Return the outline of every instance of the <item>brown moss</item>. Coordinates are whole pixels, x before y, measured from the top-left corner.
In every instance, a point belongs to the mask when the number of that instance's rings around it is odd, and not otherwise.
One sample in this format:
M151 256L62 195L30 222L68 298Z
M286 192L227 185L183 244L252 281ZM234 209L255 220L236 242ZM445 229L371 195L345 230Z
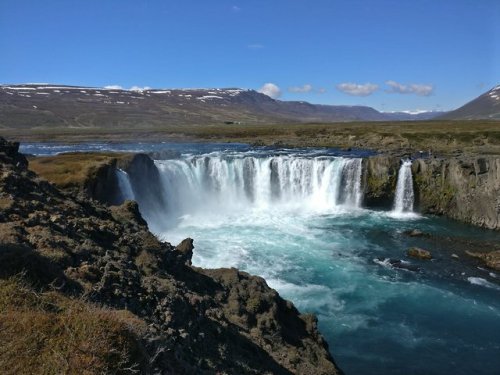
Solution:
M9 197L0 197L0 210L3 211L9 210L12 206L13 206L14 202L13 198Z
M103 166L110 165L118 160L129 156L128 154L112 153L68 153L54 156L29 158L29 169L33 171L43 178L59 187L64 188L75 186L81 186Z
M0 360L0 366L4 374L22 374L26 373L63 374L132 373L141 369L146 364L141 348L140 336L144 334L146 328L144 322L128 312L101 308L76 299L71 299L55 292L37 293L17 278L13 278L6 280L0 280Z

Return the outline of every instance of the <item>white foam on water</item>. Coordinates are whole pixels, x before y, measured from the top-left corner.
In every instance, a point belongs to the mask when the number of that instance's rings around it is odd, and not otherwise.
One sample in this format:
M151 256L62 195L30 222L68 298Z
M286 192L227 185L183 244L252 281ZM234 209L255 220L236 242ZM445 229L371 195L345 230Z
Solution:
M500 286L499 286L484 279L479 277L468 277L467 279L471 284L486 287L491 289L500 290Z
M286 214L297 212L332 213L345 208L356 210L360 207L362 199L361 178L362 167L361 159L331 158L318 157L312 158L277 156L260 158L251 156L229 158L218 154L193 156L184 159L156 161L165 190L166 197L173 198L169 214L177 217L198 212L211 213L227 213L244 210L273 210Z

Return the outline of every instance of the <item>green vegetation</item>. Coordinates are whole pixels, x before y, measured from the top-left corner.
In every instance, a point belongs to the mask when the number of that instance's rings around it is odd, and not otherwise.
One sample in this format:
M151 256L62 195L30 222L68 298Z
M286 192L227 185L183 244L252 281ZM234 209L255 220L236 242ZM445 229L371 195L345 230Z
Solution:
M475 121L429 121L407 122L352 122L312 124L299 123L289 124L245 124L165 125L152 128L110 128L48 129L2 129L3 134L12 139L24 141L47 141L70 142L99 141L132 141L136 140L153 141L183 141L187 140L253 143L267 145L278 143L295 147L313 146L318 147L355 147L391 151L401 151L430 150L434 152L445 153L463 152L467 153L500 154L500 121L477 120Z

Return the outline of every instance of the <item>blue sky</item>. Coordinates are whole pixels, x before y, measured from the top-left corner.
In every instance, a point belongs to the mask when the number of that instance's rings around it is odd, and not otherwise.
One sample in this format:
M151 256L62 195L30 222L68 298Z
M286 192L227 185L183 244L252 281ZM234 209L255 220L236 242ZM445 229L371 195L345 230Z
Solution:
M283 100L301 100L327 104L368 105L380 110L454 109L500 83L500 1L496 0L344 0L239 0L185 0L179 1L153 0L0 0L0 83L40 82L95 86L118 85L127 88L134 86L159 88L188 87L236 87L260 89Z

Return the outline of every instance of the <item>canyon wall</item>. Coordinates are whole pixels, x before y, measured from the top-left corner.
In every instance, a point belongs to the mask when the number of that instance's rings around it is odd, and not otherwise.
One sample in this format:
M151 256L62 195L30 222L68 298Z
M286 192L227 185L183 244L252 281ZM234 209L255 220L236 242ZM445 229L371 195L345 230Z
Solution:
M491 229L500 229L500 158L496 157L463 157L415 159L412 164L412 169L415 194L415 208L419 213L442 215L470 224ZM365 194L365 206L370 207L390 207L394 199L394 194L400 160L398 157L379 155L366 159L364 172Z
M412 168L415 197L415 211L425 214L443 215L466 223L491 229L500 229L500 158L492 156L478 157L461 156L444 158L425 158L412 160ZM86 157L97 166L90 168L87 176L71 184L55 184L63 188L69 187L97 200L111 205L120 204L124 199L117 180L117 168L127 172L134 194L134 198L139 204L142 214L151 216L146 218L148 222L157 222L164 217L169 199L176 199L171 197L166 197L161 185L159 173L152 159L146 154L121 154L97 163L91 161L99 154L82 154L80 159ZM362 184L363 188L363 206L370 208L377 208L389 210L393 208L397 180L401 159L391 155L376 155L363 160ZM48 163L37 161L44 165L45 171L34 170L52 182L57 179L54 172L46 170L54 161L68 156L47 157Z

